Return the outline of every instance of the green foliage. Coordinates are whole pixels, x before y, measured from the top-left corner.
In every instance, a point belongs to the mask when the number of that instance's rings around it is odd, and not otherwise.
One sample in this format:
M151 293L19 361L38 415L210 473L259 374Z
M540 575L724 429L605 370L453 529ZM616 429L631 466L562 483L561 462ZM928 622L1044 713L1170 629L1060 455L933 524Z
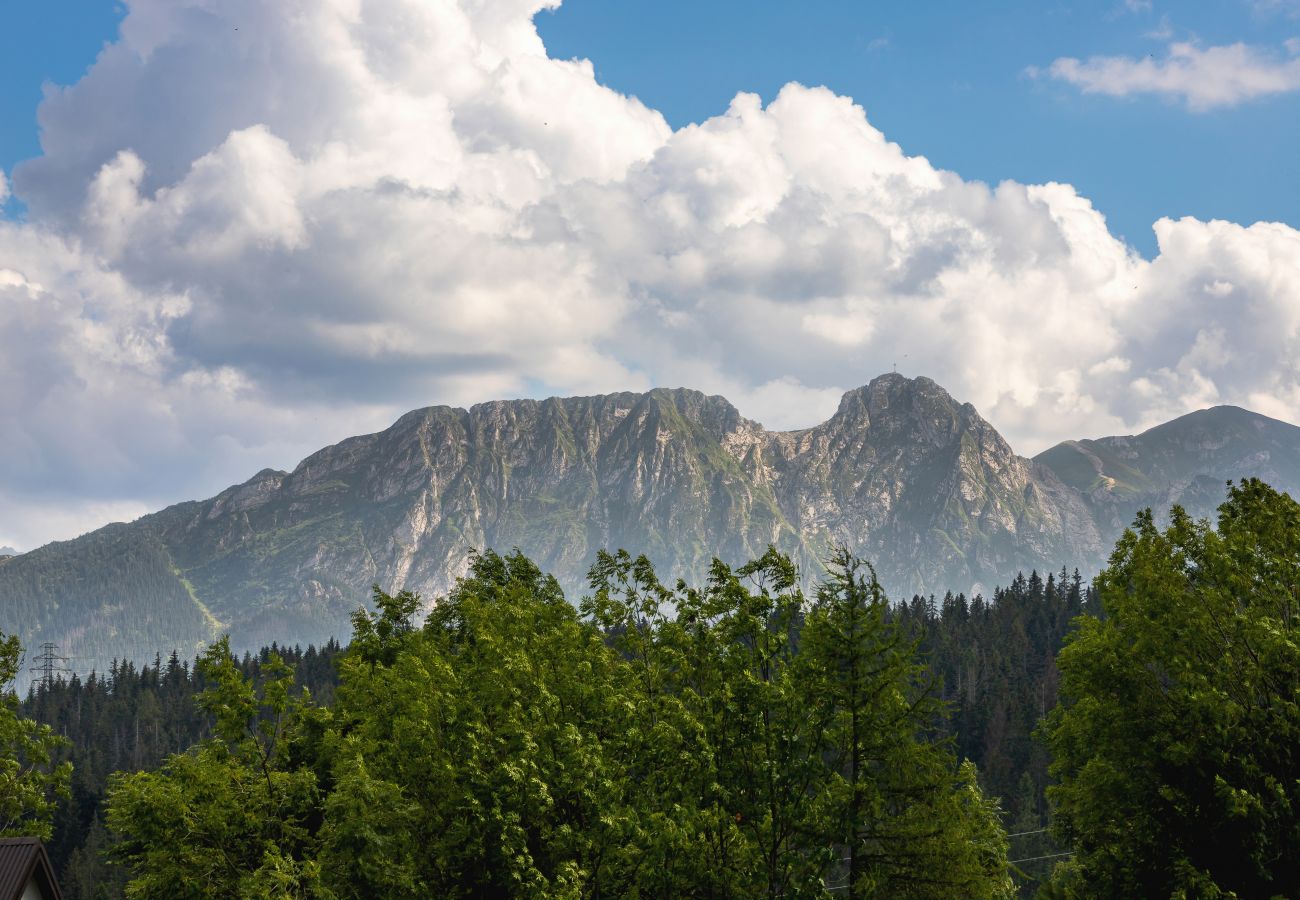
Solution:
M391 597L376 585L372 589L373 599L377 614L372 614L364 608L357 609L352 617L353 637L350 651L372 665L392 665L405 639L415 628L414 618L421 604L419 596L406 589Z
M215 719L216 737L188 752L171 756L159 771L117 775L110 781L107 825L119 838L111 853L134 874L126 893L130 898L231 897L314 897L319 880L315 833L321 794L316 772L304 763L303 745L310 742L310 724L329 714L310 705L309 695L292 695L293 673L276 653L264 665L265 678L259 688L242 674L224 638L199 659L198 667L209 683L198 701Z
M804 604L790 560L770 549L763 557L735 570L716 560L703 590L663 587L645 558L602 553L592 571L594 594L582 608L605 631L623 659L627 720L615 753L629 770L627 804L640 833L634 884L641 894L656 896L692 893L723 896L804 895L818 891L830 849L816 843L811 786L826 773L819 757L820 730L797 683L797 634Z
M151 772L119 776L111 788L108 823L120 839L112 852L132 870L127 896L405 897L816 896L844 887L848 896L1006 897L1010 885L998 807L980 793L972 764L959 766L947 746L928 737L943 714L920 677L914 646L884 614L885 599L846 552L838 555L834 579L810 606L789 559L773 550L737 570L716 561L703 587L663 586L644 557L602 553L591 573L592 595L576 610L554 581L521 553L477 555L468 574L417 629L418 597L375 592L377 613L357 615L357 639L341 661L336 701L328 712L293 694L288 667L269 657L258 684L244 675L221 642L199 661L208 686L199 702L215 719L215 737Z
M421 851L415 841L420 808L405 796L400 785L372 776L356 743L352 740L340 756L336 786L325 801L321 849L324 881L334 886L334 893L341 898L413 898L421 896L415 861Z
M1058 872L1057 891L1065 895L1170 897L1295 896L1300 892L1300 791L1294 754L1300 742L1300 504L1251 479L1233 487L1219 512L1217 531L1175 508L1168 528L1159 531L1148 511L1121 540L1098 584L1106 618L1086 621L1060 655L1062 702L1044 728L1060 784L1048 790L1056 809L1055 828L1075 850L1073 861Z
M335 715L349 737L339 756L348 774L339 784L353 796L370 791L389 798L386 815L360 830L343 813L357 801L332 796L323 869L339 878L355 865L400 882L384 887L385 896L575 896L583 883L601 883L607 858L622 842L610 795L617 780L600 748L619 695L610 685L616 660L595 630L582 624L554 581L519 553L506 557L489 552L475 558L470 575L436 605L421 631L387 665L363 650L345 658Z
M214 736L214 721L195 699L209 684L201 669L174 655L137 668L129 662L114 663L107 672L37 684L20 706L21 714L47 724L69 741L55 752L55 760L73 765L70 793L56 798L52 838L45 843L68 900L93 900L122 897L126 879L121 867L113 864L102 854L112 841L103 821L104 800L111 774L157 768L169 756ZM340 648L333 642L321 648L265 648L259 655L242 657L238 667L245 677L261 682L265 665L278 655L294 667L297 682L311 688L314 698L329 703L337 678L334 662Z
M941 716L941 707L922 679L924 669L916 655L916 645L886 618L887 603L873 569L840 547L834 554L803 633L810 668L805 683L809 705L824 710L826 748L834 770L820 790L826 838L844 849L840 866L849 897L1011 896L1012 886L1006 871L1007 845L1000 829L997 806L984 800L970 767L955 774L948 749L923 737L927 727Z
M673 677L659 692L658 735L666 735L675 715L683 736L679 753L656 755L637 750L640 729L609 726L602 751L613 755L613 738L619 738L619 802L642 837L626 842L626 857L639 861L645 892L653 872L662 884L693 884L695 890L721 896L763 893L773 872L815 865L815 855L762 857L757 849L761 836L781 833L752 811L761 805L750 773L761 772L768 744L750 741L769 722L775 735L803 736L782 745L792 778L774 780L773 787L796 783L793 773L809 730L796 715L782 719L781 693L770 689L783 678L793 644L774 633L755 646L744 637L759 621L804 620L807 603L795 614L791 592L778 590L773 575L719 567L700 589L654 589L667 605L623 596L635 566L648 587L653 570L626 554L609 554L597 568L609 577L603 642L617 645L616 658L629 661L636 647L626 629L632 605L653 619L654 653ZM953 736L959 757L976 761L985 793L1005 797L1013 832L1035 832L1046 824L1046 753L1027 738L1038 717L1055 703L1054 658L1069 619L1089 604L1081 579L1019 577L987 601L948 595L940 603L923 597L889 609L886 617L909 634L919 635L933 693L953 709L951 717L932 723L939 734ZM49 723L73 742L57 756L75 763L71 797L59 798L49 850L69 900L121 897L126 875L101 855L112 840L102 822L102 803L110 772L157 768L168 756L215 735L215 721L194 700L209 684L202 671L174 656L140 668L123 663L101 676L55 682L30 694L22 714ZM415 805L391 781L377 776L363 751L350 747L335 771L321 853L335 868L321 875L342 897L357 894L411 896L416 848L407 815ZM274 655L281 655L317 701L331 705L338 679L336 643L319 649L266 649L238 663L244 677L260 684ZM381 593L366 621L375 625L390 606L391 632L419 642L413 604ZM1065 849L1040 832L1011 839L1014 858L1036 857ZM615 666L624 697L636 669ZM1019 865L1033 876L1050 868L1051 859ZM791 715L814 710L791 702L784 707ZM358 659L367 641L353 641L351 654ZM632 710L624 703L615 722L626 722ZM827 841L822 857L842 857ZM775 658L765 682L761 660ZM441 615L451 616L455 607L443 601ZM828 881L834 888L844 881L832 871ZM770 821L788 823L795 817L776 815ZM503 568L489 557L484 567Z
M48 726L18 715L18 699L9 688L18 673L21 657L21 647L17 637L0 635L0 836L34 836L47 840L51 837L51 825L56 798L67 795L71 772L71 764L56 761L56 753L68 743Z

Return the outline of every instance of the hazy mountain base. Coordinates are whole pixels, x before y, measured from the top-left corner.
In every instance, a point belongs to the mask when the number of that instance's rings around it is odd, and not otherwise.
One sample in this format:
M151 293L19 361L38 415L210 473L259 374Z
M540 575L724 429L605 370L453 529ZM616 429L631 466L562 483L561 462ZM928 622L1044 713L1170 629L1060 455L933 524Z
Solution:
M1209 513L1228 478L1263 474L1284 490L1300 488L1300 429L1240 410L1221 408L1185 417L1139 436L1065 443L1031 460L1018 456L971 405L958 403L930 379L887 375L845 395L836 414L822 425L796 432L768 432L722 399L685 390L481 404L466 411L439 406L410 413L382 433L351 438L308 457L291 473L267 470L207 501L182 503L138 520L0 561L0 628L19 634L29 649L55 640L77 670L106 669L114 658L147 659L176 647L188 656L223 632L240 651L276 642L317 643L348 634L348 617L376 582L438 596L464 572L471 548L519 548L559 578L570 597L582 596L586 571L600 548L641 547L668 578L701 576L711 558L749 559L775 544L814 579L831 544L844 543L874 563L893 597L955 588L974 595L1019 570L1053 571L1068 560L1090 575L1101 567L1106 549L1141 506L1187 500L1195 513Z

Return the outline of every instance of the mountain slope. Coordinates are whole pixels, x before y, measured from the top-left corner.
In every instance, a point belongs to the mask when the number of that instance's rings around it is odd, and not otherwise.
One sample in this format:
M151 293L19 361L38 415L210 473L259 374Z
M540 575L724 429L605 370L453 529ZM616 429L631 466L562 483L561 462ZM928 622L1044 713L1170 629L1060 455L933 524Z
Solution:
M411 412L382 433L349 439L306 458L291 474L267 470L205 502L179 504L158 513L10 560L0 570L0 629L21 633L28 647L43 639L59 640L71 654L104 662L114 656L147 656L176 644L187 651L225 630L238 647L255 647L271 641L317 642L348 633L347 616L366 597L370 584L413 588L431 597L447 589L464 570L471 548L518 546L576 588L599 546L628 547L651 553L667 571L701 572L713 553L746 559L774 542L793 550L800 544L766 486L752 484L720 442L738 427L756 429L723 400L688 391L653 391L647 394L481 404L468 411L439 407Z
M1038 455L1034 460L1080 494L1109 545L1143 508L1150 507L1160 513L1179 503L1196 517L1212 517L1224 496L1225 481L1255 476L1294 496L1300 496L1300 428L1237 407L1221 406L1191 413L1136 435L1064 442Z
M0 630L19 633L28 647L55 640L80 669L104 668L112 657L146 658L176 647L188 653L225 631L238 648L348 636L348 616L376 582L387 589L412 588L431 600L452 585L474 548L522 549L578 596L595 553L601 547L648 553L665 577L701 577L713 556L743 562L775 543L815 576L829 546L843 542L873 561L891 595L991 588L1023 569L1096 568L1138 504L1167 505L1169 498L1216 504L1226 478L1255 473L1291 490L1300 473L1300 430L1241 410L1208 410L1135 437L1068 442L1031 460L1018 456L972 406L957 402L932 380L893 374L846 394L834 416L812 429L776 433L742 417L725 399L684 390L484 403L467 410L437 406L408 413L382 433L353 437L311 455L290 472L268 470L205 501L182 503L141 519L0 561Z

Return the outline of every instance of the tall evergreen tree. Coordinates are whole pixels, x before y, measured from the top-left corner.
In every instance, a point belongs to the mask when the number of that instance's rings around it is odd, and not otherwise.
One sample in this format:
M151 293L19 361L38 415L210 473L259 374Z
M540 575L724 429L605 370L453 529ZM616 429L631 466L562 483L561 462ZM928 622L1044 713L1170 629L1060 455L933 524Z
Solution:
M832 770L823 787L823 835L828 844L843 851L846 896L993 897L1010 895L1011 885L1006 875L1006 843L999 826L996 804L983 799L970 766L958 770L948 749L925 739L941 715L941 707L922 679L923 668L916 658L916 644L886 617L887 601L872 568L841 547L833 555L802 635L808 670L803 682L808 705L825 709L828 722L825 751Z

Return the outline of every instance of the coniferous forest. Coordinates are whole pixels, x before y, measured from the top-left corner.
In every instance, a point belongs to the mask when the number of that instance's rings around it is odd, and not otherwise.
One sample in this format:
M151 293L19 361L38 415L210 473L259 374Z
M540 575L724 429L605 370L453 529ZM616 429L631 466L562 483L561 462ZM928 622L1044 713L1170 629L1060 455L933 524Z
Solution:
M193 663L178 657L35 686L22 703L10 694L0 715L8 784L0 798L5 833L43 833L69 897L784 896L896 897L1293 896L1300 890L1300 773L1294 760L1300 720L1300 504L1255 480L1233 486L1213 528L1174 509L1167 527L1140 515L1093 586L1073 571L1018 577L988 598L947 595L890 603L868 564L841 548L807 596L794 565L775 550L736 568L717 561L701 585L663 584L645 558L602 553L578 604L523 554L478 554L467 577L420 622L420 598L375 590L373 609L356 613L349 647L270 649L239 659L220 641ZM12 677L18 646L8 640L1 675Z

